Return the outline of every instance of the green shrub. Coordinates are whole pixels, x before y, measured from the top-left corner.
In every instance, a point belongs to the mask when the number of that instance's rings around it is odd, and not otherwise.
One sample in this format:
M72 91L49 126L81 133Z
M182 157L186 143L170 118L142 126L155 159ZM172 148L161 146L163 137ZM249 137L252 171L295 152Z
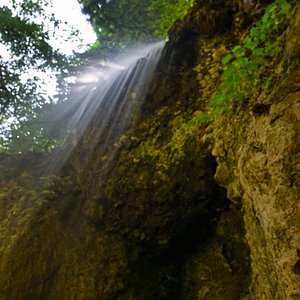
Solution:
M281 52L284 40L284 32L288 24L291 17L291 10L292 4L285 0L276 0L267 7L261 20L250 29L249 34L245 37L240 45L236 45L222 60L223 72L221 79L222 81L217 92L210 99L205 117L202 115L196 117L192 122L197 124L217 116L226 111L234 103L246 100L251 97L253 90L259 86L263 88L270 86L271 79L264 71L267 66L271 63L272 59Z

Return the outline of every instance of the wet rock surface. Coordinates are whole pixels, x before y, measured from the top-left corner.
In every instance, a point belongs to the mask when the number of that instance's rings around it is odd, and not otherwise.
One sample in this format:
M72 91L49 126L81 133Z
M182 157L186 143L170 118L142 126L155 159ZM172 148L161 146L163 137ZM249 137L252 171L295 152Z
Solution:
M299 73L299 5L295 12L295 17L287 32L287 41L285 54L278 68L283 71L278 76L271 92L253 100L253 106L263 104L269 108L262 113L254 111L248 111L235 116L233 122L224 124L229 121L224 118L217 127L221 126L223 133L217 140L213 152L217 156L218 166L215 179L222 185L227 187L228 197L242 206L243 216L245 223L246 237L251 253L251 282L249 288L250 293L248 299L299 299L299 277L296 266L298 259L297 252L300 237L299 224L300 209L299 204L299 139L300 112ZM234 143L230 135L235 135Z
M192 12L182 23L175 26L147 95L131 118L129 128L118 136L104 154L100 146L89 150L87 141L92 141L96 130L90 126L61 173L49 176L40 176L31 163L45 167L44 160L31 155L24 157L0 156L1 173L0 200L0 300L55 299L109 300L198 299L299 299L299 114L299 7L288 30L286 47L283 57L274 68L277 82L270 92L250 100L250 105L234 114L227 113L210 125L182 127L191 117L203 111L211 95L216 91L221 73L221 58L242 34L247 25L257 14L247 17L241 1L207 1L198 1ZM207 25L211 20L216 20L211 27Z

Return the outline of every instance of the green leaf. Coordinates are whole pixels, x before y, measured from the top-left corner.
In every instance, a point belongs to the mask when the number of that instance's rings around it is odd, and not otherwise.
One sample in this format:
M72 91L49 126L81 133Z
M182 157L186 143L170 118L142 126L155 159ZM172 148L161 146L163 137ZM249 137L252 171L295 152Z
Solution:
M250 36L253 37L257 37L259 33L259 31L257 27L252 27L250 31Z
M243 42L243 43L245 46L245 48L252 50L256 48L258 45L258 41L256 40L254 40L248 36L248 37L245 38Z
M264 56L264 48L255 48L252 53L254 57L263 56Z
M222 63L224 65L225 65L231 61L234 57L233 55L229 54L227 55L224 57L223 56Z
M245 55L245 48L240 45L236 46L232 49L232 51L233 55L236 57L241 57Z

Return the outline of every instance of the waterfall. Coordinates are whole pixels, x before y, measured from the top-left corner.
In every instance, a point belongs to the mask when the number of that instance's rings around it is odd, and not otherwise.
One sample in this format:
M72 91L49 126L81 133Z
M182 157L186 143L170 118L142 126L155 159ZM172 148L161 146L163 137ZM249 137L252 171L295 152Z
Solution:
M76 81L68 100L63 106L61 110L64 114L56 116L57 120L63 118L67 119L66 127L64 133L69 135L66 145L59 155L60 159L56 159L51 163L52 167L59 168L70 156L79 143L87 150L86 155L92 153L95 147L101 147L101 153L104 154L113 143L128 127L133 114L143 102L156 67L160 57L164 42L158 42L137 49L133 49L124 54L112 63L106 63L93 61L93 64L85 68Z

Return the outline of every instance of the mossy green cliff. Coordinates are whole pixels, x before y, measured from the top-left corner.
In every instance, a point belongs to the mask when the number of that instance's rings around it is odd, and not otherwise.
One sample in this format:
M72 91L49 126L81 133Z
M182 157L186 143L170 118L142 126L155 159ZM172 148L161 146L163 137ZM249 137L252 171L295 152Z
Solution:
M223 64L222 59L249 34L250 25L261 19L268 1L205 1L199 0L185 19L170 30L170 40L166 46L147 95L138 95L140 103L130 120L130 125L126 131L119 132L104 151L101 142L91 144L97 137L96 118L91 124L59 174L42 176L41 170L51 163L51 157L39 155L1 156L0 189L0 300L82 299L91 300L216 299L299 299L299 249L300 245L299 212L299 109L300 6L296 5L290 9L291 17L286 26L282 52L268 62L262 71L273 80L264 90L257 82L251 95L216 117L197 122L198 117L207 113L207 105L222 81Z

